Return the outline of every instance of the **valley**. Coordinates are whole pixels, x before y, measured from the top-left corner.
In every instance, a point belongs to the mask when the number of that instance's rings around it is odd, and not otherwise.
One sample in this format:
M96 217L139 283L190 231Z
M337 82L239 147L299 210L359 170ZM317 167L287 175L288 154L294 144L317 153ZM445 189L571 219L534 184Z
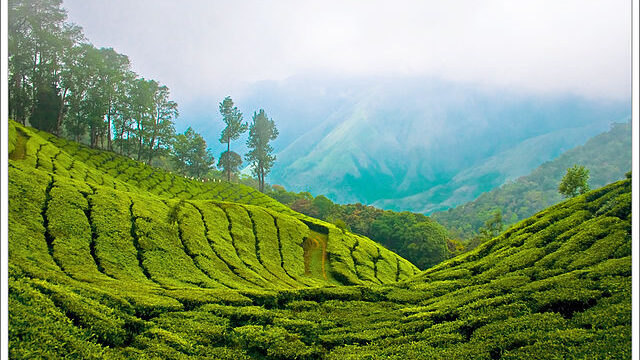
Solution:
M572 357L630 357L631 291L630 179L623 180L556 205L518 223L499 236L470 251L422 272L410 263L367 238L295 212L272 199L243 185L186 179L106 151L96 150L12 122L10 135L9 214L10 223L10 345L12 358L79 356L83 358L176 358L361 359L379 356L390 358L473 358Z

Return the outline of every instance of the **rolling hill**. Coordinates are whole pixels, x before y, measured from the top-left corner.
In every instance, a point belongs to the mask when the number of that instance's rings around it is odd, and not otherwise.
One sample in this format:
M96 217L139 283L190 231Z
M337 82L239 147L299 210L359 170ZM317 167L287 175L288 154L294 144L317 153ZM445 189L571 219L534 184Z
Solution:
M393 269L392 278L411 275L417 270L410 263L366 238L343 233L331 225L300 214L249 187L223 182L205 183L155 169L113 153L95 150L42 132L37 132L12 123L16 135L11 160L12 188L31 190L19 196L29 196L27 203L43 208L37 215L45 222L62 220L83 224L73 233L50 234L47 243L54 259L57 245L79 236L89 241L97 269L107 277L132 276L135 271L116 275L117 269L109 270L102 265L101 254L107 254L112 247L124 253L113 256L120 260L127 259L131 268L136 268L133 253L148 279L160 285L185 285L184 280L190 276L168 273L162 269L163 258L181 259L177 267L190 266L189 274L197 273L200 279L211 286L224 281L212 278L211 272L223 263L233 273L227 282L237 278L235 272L248 271L240 277L255 287L278 287L283 285L279 275L286 273L286 283L293 287L318 284L317 278L305 277L304 261L314 259L312 255L319 251L326 260L320 283L338 278L348 283L365 281L384 282L376 277L376 265L379 259ZM84 243L69 243L65 251L87 250ZM112 241L132 242L136 248L121 249ZM177 213L175 222L171 223L166 219L173 208ZM91 217L106 212L113 213L112 217L101 219ZM158 276L145 267L146 261L157 268ZM303 248L313 248L308 243L316 243L320 250L304 252ZM355 264L351 255L361 258L362 264ZM66 218L70 214L78 215L73 220ZM86 263L77 270L83 274ZM48 211L61 219L50 218ZM50 201L57 206L50 211Z
M153 169L111 153L94 150L10 122L9 217L9 342L11 358L164 358L276 359L455 358L629 358L631 349L631 187L629 178L546 209L471 251L420 273L409 263L366 238L339 231L332 225L297 214L267 197L242 186L225 183L203 183Z
M557 188L567 169L575 164L583 165L590 170L589 185L593 188L598 188L617 180L623 179L625 173L631 170L631 122L612 124L610 130L589 139L586 143L565 152L552 161L546 162L527 175L520 177L497 188L482 194L475 200L447 210L433 213L432 217L448 229L451 237L466 239L470 239L497 209L501 210L506 225L512 224L562 200L562 196L558 193Z

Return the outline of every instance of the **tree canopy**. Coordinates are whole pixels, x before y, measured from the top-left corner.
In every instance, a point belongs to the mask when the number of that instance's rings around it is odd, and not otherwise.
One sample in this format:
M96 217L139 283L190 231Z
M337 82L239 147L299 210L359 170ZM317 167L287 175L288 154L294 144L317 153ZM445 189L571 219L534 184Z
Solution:
M264 191L265 180L265 175L268 174L275 161L276 156L272 155L273 149L268 142L276 139L279 133L273 120L268 118L264 110L260 109L258 113L254 112L253 121L249 128L249 137L247 141L247 145L251 150L245 155L245 159L251 163L252 169L252 173L257 177L259 184L259 191Z
M169 88L153 80L143 78L131 71L129 57L110 48L97 48L86 40L80 28L67 22L67 15L60 0L10 0L8 5L9 65L8 83L10 117L23 124L29 124L37 128L86 143L95 148L103 148L119 152L151 164L157 156L166 155L175 132L173 124L178 115L177 103L169 99Z
M384 210L358 203L345 205L335 204L329 199L321 194L315 197L308 192L291 193L279 185L273 185L267 194L296 211L306 215L334 223L338 228L366 236L382 244L389 249L399 254L421 268L428 268L455 254L462 252L462 243L448 240L446 229L430 218L422 214Z
M584 167L576 164L572 167L567 169L566 173L562 179L558 187L558 191L566 198L574 197L580 194L583 194L590 190L588 184L589 174L589 170Z
M179 115L178 104L171 99L169 88L156 80L143 77L132 71L129 57L108 47L97 48L86 39L81 28L68 22L61 0L8 0L8 93L10 118L27 125L98 148L110 150L149 164L166 166L190 176L204 176L214 163L203 137L191 128L177 136L174 125ZM219 105L219 111L226 126L222 131L219 142L227 145L218 163L223 169L229 182L242 164L242 156L230 150L230 144L248 130L248 125L228 95ZM278 135L275 126L261 110L248 141L253 150L246 158L254 163L254 173L258 178L259 188L264 188L264 177L275 160L267 143Z
M188 176L199 177L207 173L214 163L214 158L206 147L206 143L202 136L189 127L184 133L176 136L173 145L173 157L179 171Z

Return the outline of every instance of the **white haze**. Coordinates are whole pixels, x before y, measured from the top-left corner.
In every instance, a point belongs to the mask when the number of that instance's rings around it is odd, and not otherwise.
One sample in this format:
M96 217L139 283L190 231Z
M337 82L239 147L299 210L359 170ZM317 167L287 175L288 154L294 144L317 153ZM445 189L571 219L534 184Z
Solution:
M68 11L70 21L82 26L88 39L96 46L108 46L129 55L136 71L144 77L156 79L170 87L174 98L181 104L197 99L211 99L213 112L224 95L241 96L242 90L261 80L281 80L300 74L327 73L349 76L436 76L445 80L511 88L528 92L548 94L569 93L593 98L621 100L629 98L631 79L631 2L626 0L578 1L217 1L118 0L65 0L63 5Z

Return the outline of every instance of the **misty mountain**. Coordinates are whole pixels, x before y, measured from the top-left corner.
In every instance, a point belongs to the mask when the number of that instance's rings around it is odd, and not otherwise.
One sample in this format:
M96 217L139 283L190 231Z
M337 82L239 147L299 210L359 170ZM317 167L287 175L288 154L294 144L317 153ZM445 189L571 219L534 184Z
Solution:
M501 89L447 82L431 78L376 78L342 79L335 77L297 77L281 82L264 82L257 84L240 97L238 103L245 108L264 107L277 124L281 135L276 143L277 161L269 177L269 183L284 185L288 189L326 195L335 202L344 203L360 202L394 210L407 210L428 213L472 200L480 194L527 173L542 163L608 129L611 123L625 118L630 112L629 101L603 101L567 95L537 95Z

